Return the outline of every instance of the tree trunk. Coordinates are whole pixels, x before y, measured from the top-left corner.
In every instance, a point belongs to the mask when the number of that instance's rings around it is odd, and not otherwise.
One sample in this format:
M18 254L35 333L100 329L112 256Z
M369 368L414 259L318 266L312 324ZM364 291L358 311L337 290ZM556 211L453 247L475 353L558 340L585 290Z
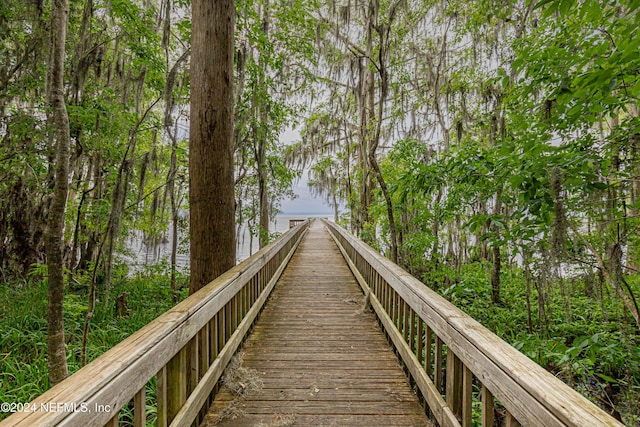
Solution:
M491 288L492 304L501 304L500 290L501 280L500 282L501 263L501 259L500 248L497 244L492 247L492 257L491 284Z
M639 330L640 328L640 311L634 296L629 287L628 289L629 293L628 295L621 283L620 278L616 276L615 272L610 270L602 257L585 237L580 233L575 225L570 222L569 225L573 232L592 254L596 260L600 272L606 281L616 292L635 321Z
M256 157L259 189L259 244L261 248L267 245L269 241L269 208L266 159L267 143L268 145L266 125L268 127L269 107L268 103L262 104L263 100L268 98L268 95L260 97L261 101L257 104L257 118L259 118L256 144L258 144ZM262 27L263 37L269 38L270 19L269 10L269 0L264 2ZM266 73L265 66L262 56L263 52L259 52L258 66L262 71L262 73ZM262 81L257 89L267 91L268 89ZM264 74L261 74L260 79L264 80Z
M100 252L106 242L106 252L104 261L105 287L104 304L106 308L110 303L110 293L112 285L112 278L114 259L114 255L122 227L122 218L124 214L128 188L135 160L135 155L138 138L138 133L142 124L152 109L162 98L158 98L149 105L142 114L131 131L131 135L117 173L114 191L112 197L110 214L104 239L99 250Z
M637 205L640 200L640 133L635 133L629 136L629 148L631 159L631 181L629 190L630 202L630 216L633 218L640 216L640 210ZM640 245L636 236L629 236L631 237L628 241L628 252L626 265L628 273L634 273L640 271ZM629 108L631 117L640 118L640 107L632 104Z
M86 233L86 241L80 245L80 258L78 264L77 269L84 270L89 268L91 262L96 261L98 247L99 245L99 236L97 230L90 230L84 223L80 233ZM93 179L94 187L92 190L92 197L89 206L94 206L100 203L103 197L104 180L103 167L103 162L99 154L96 154L93 160L94 165L93 170Z
M529 261L526 255L523 250L523 261L524 269L523 274L526 286L526 297L527 319L527 325L528 331L531 335L533 332L533 326L531 306L531 288L532 276L531 272L529 268Z
M189 160L190 198L190 262L191 268L190 295L233 266L236 262L233 157L234 148L233 131L234 123L233 88L235 3L230 0L193 0L192 5L192 46L190 70L191 83Z
M178 290L176 272L178 241L179 238L178 233L179 210L181 202L177 200L175 182L177 175L177 138L174 134L171 138L172 140L172 149L170 162L170 171L168 175L168 187L171 206L172 220L172 240L170 260L170 277L173 294L173 303L177 305L178 299Z
M171 141L171 150L170 165L166 180L167 184L165 196L168 193L171 205L172 225L172 240L170 260L170 277L173 294L173 303L177 305L178 299L178 290L176 274L176 270L178 242L178 229L179 211L182 199L178 199L176 195L176 183L178 166L177 162L178 140L178 127L174 119L175 108L174 110L175 101L174 90L176 86L177 75L182 65L187 59L189 54L187 49L171 68L167 76L167 81L165 87L165 98L164 127ZM166 22L170 22L170 13L169 0L167 3ZM168 32L167 28L164 33Z
M73 236L73 241L71 251L71 259L69 265L70 270L75 271L78 265L79 243L80 231L82 227L82 215L86 199L88 195L94 188L89 189L89 178L92 174L93 158L90 158L87 174L87 179L84 180L84 185L80 192L82 192L76 212L76 217Z
M388 74L386 66L386 52L388 43L389 27L382 24L376 28L379 34L380 43L378 55L379 61L378 68L380 79L379 96L376 126L369 154L369 162L372 169L377 180L384 198L387 210L390 234L390 253L391 259L394 263L398 263L398 255L397 232L393 207L391 197L387 186L377 161L376 153L381 137L381 133L384 108L384 104L386 101L389 85L388 80ZM372 100L374 94L370 94Z
M178 209L179 203L176 203L176 197L173 190L171 194L172 214L172 243L170 261L171 277L170 277L173 296L173 303L178 304L178 289L176 273L177 263L178 235Z
M64 72L65 46L69 8L67 0L53 0L51 16L51 56L49 64L50 101L55 129L56 153L55 181L45 241L48 272L48 306L47 310L48 328L47 333L49 380L51 385L55 385L68 376L64 331L63 303L64 293L63 257L65 213L68 191L68 183L70 148L71 144L69 122L64 96Z
M268 192L265 166L264 165L259 168L259 216L260 214L259 223L259 247L262 248L266 246L269 242L269 217ZM262 160L264 164L264 147L261 151L263 155Z
M498 244L494 243L492 247L492 262L491 281L492 303L497 304L501 303L500 289L501 285L501 281L500 277L501 271L501 256L500 247ZM502 188L499 188L495 196L495 200L493 214L496 216L501 213L502 203L501 198ZM498 238L500 231L498 227L492 223L491 228L497 239Z
M371 194L369 168L369 146L368 142L370 131L371 119L373 112L374 79L373 74L369 69L364 59L360 59L358 93L357 97L359 102L360 118L358 136L359 142L358 147L358 151L359 183L358 181L359 204L356 204L357 208L355 227L354 233L358 234L363 231L365 224L369 222L369 208L371 200ZM367 56L371 58L372 46L372 37L370 31L367 34ZM365 236L365 241L369 238Z
M257 169L258 181L259 220L259 228L258 232L259 246L261 248L267 245L269 240L269 221L268 198L266 158L266 134L264 130L259 128L265 124L266 116L264 112L265 106L258 106L260 120L254 133L255 141L257 145L255 155Z
M433 221L432 228L433 242L431 254L431 258L432 266L434 269L438 268L439 261L440 257L440 240L439 233L440 227L441 209L440 205L443 193L443 188L439 186L438 192L434 201L433 206Z

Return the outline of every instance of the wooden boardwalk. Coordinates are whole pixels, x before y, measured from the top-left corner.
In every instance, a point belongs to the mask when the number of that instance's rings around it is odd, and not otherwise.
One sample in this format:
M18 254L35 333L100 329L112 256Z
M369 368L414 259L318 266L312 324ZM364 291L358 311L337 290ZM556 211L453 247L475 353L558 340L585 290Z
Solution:
M359 312L364 298L339 251L320 221L315 221L282 276L242 352L242 371L246 377L238 382L258 383L258 388L239 398L227 390L219 392L203 425L214 426L430 426L395 356L371 313Z

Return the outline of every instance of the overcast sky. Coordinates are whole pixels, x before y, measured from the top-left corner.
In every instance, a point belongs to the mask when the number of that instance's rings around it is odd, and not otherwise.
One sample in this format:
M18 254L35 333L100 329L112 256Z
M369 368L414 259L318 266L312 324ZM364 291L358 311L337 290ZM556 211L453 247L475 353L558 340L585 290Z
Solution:
M281 206L282 215L329 215L333 214L333 210L319 198L312 196L307 185L308 181L307 171L305 170L297 184L294 188L294 192L298 197L294 199L284 199ZM280 137L281 143L290 144L300 140L300 132L296 129L288 128Z
M282 215L333 215L333 210L328 205L324 204L322 200L311 195L307 185L308 179L306 170L293 191L299 196L293 200L289 199L286 199L282 202L280 210L282 211Z

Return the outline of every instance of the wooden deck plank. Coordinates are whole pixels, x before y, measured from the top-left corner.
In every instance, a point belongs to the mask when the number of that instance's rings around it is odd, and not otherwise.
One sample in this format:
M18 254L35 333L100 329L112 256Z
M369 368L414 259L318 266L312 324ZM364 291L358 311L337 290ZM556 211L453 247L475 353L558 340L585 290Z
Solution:
M431 426L394 355L371 313L360 311L363 300L362 294L339 251L320 222L315 221L278 283L242 353L242 367L252 369L262 382L262 387L240 398L227 391L219 392L203 425L238 426L264 425L313 426Z
M403 427L422 426L424 422L424 417L419 415L384 415L384 424L379 424L382 418L378 415L324 415L320 416L316 415L295 415L283 413L285 414L248 414L243 416L242 419L226 419L217 425L224 427L270 426L290 426L347 427L371 427L375 426L394 427Z

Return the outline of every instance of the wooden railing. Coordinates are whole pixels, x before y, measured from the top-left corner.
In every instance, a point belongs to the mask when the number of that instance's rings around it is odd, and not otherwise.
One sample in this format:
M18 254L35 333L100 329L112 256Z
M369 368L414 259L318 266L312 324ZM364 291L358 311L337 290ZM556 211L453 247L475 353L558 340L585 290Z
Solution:
M324 221L361 286L407 373L413 386L433 418L441 426L493 426L495 421L511 426L573 426L577 427L622 426L619 422L515 349L419 281L335 224ZM496 415L504 416L504 420L496 420Z
M293 219L289 219L289 228L292 228L308 220L300 218L295 218Z
M244 339L308 227L307 221L290 230L273 243L230 270L83 368L30 403L19 406L21 411L1 422L0 427L69 426L77 427L132 425L136 427L146 426L149 412L156 411L158 426L188 426L199 422L215 394L218 381L228 363ZM146 395L148 390L156 394L155 407L148 408Z

